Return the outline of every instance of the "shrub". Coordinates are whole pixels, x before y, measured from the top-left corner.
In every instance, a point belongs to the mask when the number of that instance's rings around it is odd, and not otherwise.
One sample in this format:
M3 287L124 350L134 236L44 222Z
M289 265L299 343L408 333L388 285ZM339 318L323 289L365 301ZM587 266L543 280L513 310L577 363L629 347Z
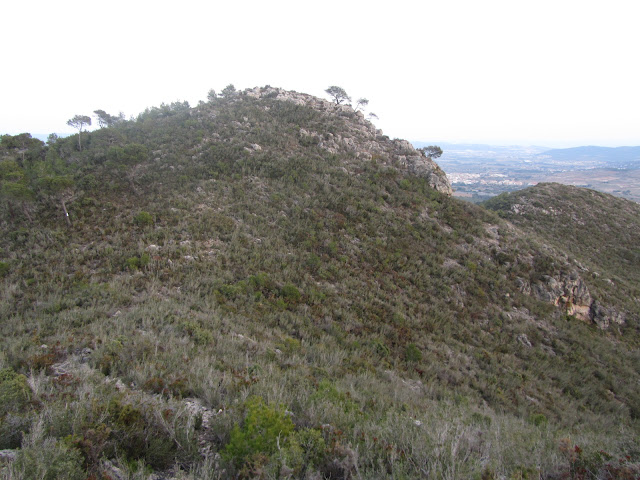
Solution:
M133 257L127 258L126 263L127 267L131 270L136 270L144 267L148 265L150 261L150 257L146 252L139 257Z
M148 156L148 150L144 145L136 144L129 144L124 147L114 146L109 148L106 155L107 160L115 164L124 165L134 165L146 160Z
M301 297L301 293L294 285L290 284L285 284L281 289L280 294L283 299L288 303L295 303L299 301Z
M383 341L379 340L374 340L372 343L373 350L380 356L382 357L386 357L390 354L390 350L389 348Z
M31 422L31 418L29 415L16 413L7 413L4 417L0 417L0 450L5 449L12 449L19 448L21 445L23 435L30 430Z
M261 272L257 274L250 276L248 280L250 285L255 289L260 290L264 289L269 290L273 288L273 282L265 272Z
M4 262L0 261L0 277L2 277L6 275L9 271L9 264L6 262Z
M30 390L25 376L15 372L10 368L5 368L0 371L0 417L12 411L18 411L22 409L30 399Z
M414 343L410 343L412 344L407 345L405 352L405 357L407 362L420 362L422 359L422 353L418 347Z
M30 445L19 450L15 460L9 468L10 472L9 478L16 478L50 480L85 480L86 475L82 467L82 457L80 452L52 438L48 438L37 445Z
M284 352L288 354L292 354L300 351L301 346L300 341L294 338L290 337L286 337L278 344L278 348Z
M529 417L528 421L533 425L538 426L545 426L548 422L548 420L546 416L542 414L533 414Z
M283 464L293 471L293 475L297 478L303 478L305 471L311 470L323 460L326 454L326 446L325 441L320 431L315 429L303 429L292 433L286 447L281 450L281 457Z
M153 224L154 223L153 218L151 214L145 211L140 211L134 218L134 223L139 226L142 227L148 226Z
M492 421L491 417L487 416L477 412L473 412L470 420L472 424L480 426L484 428L489 428L491 425Z
M200 327L196 322L190 321L184 321L181 325L182 329L190 336L197 345L206 345L212 343L214 339L213 333Z
M283 407L266 405L261 397L252 397L246 401L247 414L242 429L237 425L232 429L230 439L222 453L224 458L239 467L257 455L263 455L270 456L275 452L279 441L281 446L294 429L294 425L290 417L286 415Z

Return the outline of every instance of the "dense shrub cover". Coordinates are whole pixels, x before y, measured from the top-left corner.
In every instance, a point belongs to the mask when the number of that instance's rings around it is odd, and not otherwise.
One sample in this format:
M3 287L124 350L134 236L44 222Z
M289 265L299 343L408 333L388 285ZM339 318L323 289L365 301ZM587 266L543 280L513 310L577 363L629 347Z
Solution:
M595 297L628 313L626 324L605 331L566 315L566 311L522 292L519 281L533 282L576 267L563 245L532 238L486 209L435 192L426 179L410 175L390 151L390 140L378 133L379 153L366 158L350 147L329 152L323 143L338 137L362 141L347 110L340 115L273 98L253 98L238 92L193 107L181 102L147 110L135 119L83 134L81 152L73 135L48 145L30 138L1 137L0 156L3 207L0 211L0 425L3 448L17 449L16 460L1 467L12 478L55 478L63 469L68 478L115 478L113 467L132 478L146 478L152 470L176 478L599 478L637 474L640 451L640 365L637 303L614 293L603 278L584 278ZM609 269L606 276L636 297L632 276ZM624 247L629 265L634 263L633 248Z

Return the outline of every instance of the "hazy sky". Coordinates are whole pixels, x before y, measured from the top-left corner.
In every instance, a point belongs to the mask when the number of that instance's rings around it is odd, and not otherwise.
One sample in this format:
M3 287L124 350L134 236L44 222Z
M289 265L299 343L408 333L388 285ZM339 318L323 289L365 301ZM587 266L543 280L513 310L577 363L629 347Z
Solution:
M640 145L640 3L636 0L458 0L332 1L313 2L295 1L111 1L24 0L4 2L0 32L3 68L0 78L0 133L42 133L70 131L65 122L76 114L91 115L95 109L135 116L147 107L184 99L194 105L205 98L210 87L219 91L231 82L239 89L269 85L325 97L324 90L331 85L342 86L353 98L368 97L370 110L380 116L376 124L391 136L413 140L561 146L585 145Z

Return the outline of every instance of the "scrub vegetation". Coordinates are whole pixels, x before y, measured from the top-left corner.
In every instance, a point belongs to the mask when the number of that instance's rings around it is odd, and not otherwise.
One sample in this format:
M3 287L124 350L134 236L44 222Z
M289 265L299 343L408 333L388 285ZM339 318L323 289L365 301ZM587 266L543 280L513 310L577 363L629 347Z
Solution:
M352 148L335 152L322 147L322 138L345 137L357 113L329 114L306 105L227 90L192 108L184 101L152 108L139 115L81 135L56 139L46 145L26 134L1 138L0 281L0 449L12 449L15 458L0 463L5 478L150 478L153 472L172 478L480 478L637 478L640 459L640 356L638 346L638 284L613 261L605 277L585 279L594 296L626 312L626 322L606 330L566 315L566 311L522 292L516 279L531 281L575 267L573 253L546 223L550 237L533 237L489 210L442 195L388 154L362 158ZM615 275L627 282L624 299L603 280ZM588 252L594 269L601 258ZM588 225L575 241L592 232ZM377 142L390 142L380 131ZM321 138L300 134L317 131Z

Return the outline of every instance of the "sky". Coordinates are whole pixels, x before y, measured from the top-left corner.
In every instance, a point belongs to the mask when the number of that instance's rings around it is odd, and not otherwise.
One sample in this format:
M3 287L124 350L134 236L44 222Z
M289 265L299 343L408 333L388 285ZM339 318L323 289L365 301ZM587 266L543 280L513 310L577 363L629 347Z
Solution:
M582 145L640 145L640 27L640 3L636 0L446 0L398 0L388 2L349 0L313 2L270 0L203 1L113 0L108 2L57 0L20 0L3 4L0 37L3 69L0 78L0 134L72 132L65 122L76 114L89 115L97 109L134 116L150 107L179 100L195 105L213 88L218 92L231 83L238 89L269 85L328 98L324 90L332 85L342 86L354 99L369 98L369 110L377 115L376 125L391 137L420 141L568 147Z

